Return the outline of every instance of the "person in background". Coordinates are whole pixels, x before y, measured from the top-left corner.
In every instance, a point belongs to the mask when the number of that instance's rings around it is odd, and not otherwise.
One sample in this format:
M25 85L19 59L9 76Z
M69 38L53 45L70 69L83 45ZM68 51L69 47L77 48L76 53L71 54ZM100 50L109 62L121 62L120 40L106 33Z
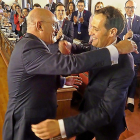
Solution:
M125 7L125 11L126 15L125 13L126 22L125 27L123 31L119 36L121 39L131 39L136 42L136 43L138 47L139 52L140 50L140 16L139 16L135 14L136 6L136 2L132 0L128 0L127 2L126 0ZM134 61L135 67L134 66L135 71L135 75L133 80L129 88L128 93L127 107L132 113L134 110L134 96L136 92L137 77L138 69L140 65L140 54L136 54L132 53L133 57L134 57Z
M67 6L67 10L66 13L68 20L71 20L72 13L75 11L75 4L73 2L69 2Z
M89 35L88 31L89 19L91 15L91 12L84 9L85 8L85 4L84 1L80 0L79 0L77 4L78 11L73 12L72 14L71 21L73 22L74 28L74 38L81 40L85 41L83 42L88 42L89 40Z
M12 7L12 9L10 17L10 21L12 24L12 30L14 33L16 29L16 25L14 23L14 16L16 13L15 8L16 4L13 4Z
M0 1L0 5L2 5L3 10L5 7L4 6L5 4L6 3L1 0Z
M27 3L26 8L29 9L30 12L32 9L30 6L30 3Z
M18 0L16 0L12 3L18 5L19 5Z
M49 6L49 10L54 14L56 5L57 4L52 1L54 0L49 0L49 4L48 2Z
M19 37L23 36L22 35L20 25L20 18L22 18L22 16L21 9L19 5L16 5L15 8L16 14L14 14L14 24L16 25L16 29L15 33L18 34Z
M95 5L94 10L94 14L92 15L91 16L89 20L89 25L88 29L90 32L91 24L92 20L95 13L99 10L104 7L104 6L103 2L97 2ZM92 38L94 37L90 36L89 43L92 43Z
M6 10L7 12L11 12L11 9L9 5L6 5Z
M55 12L58 25L58 31L55 37L55 39L54 37L56 43L49 45L50 50L52 53L56 53L58 50L58 42L61 40L67 40L67 41L72 43L73 42L74 32L73 23L65 18L66 13L65 10L65 6L61 3L56 5L56 9Z
M40 8L41 8L41 5L37 3L36 2L33 6L33 9Z
M3 10L2 5L0 5L0 15L3 15L3 12L4 8Z
M62 138L68 138L72 137L76 135L76 140L91 140L95 137L98 140L118 140L120 135L126 128L125 117L124 112L128 88L133 78L134 74L134 63L133 58L131 54L124 55L119 55L118 64L97 69L98 70L92 69L89 70L89 82L86 90L80 107L81 113L75 116L73 116L59 120L53 120L51 119L45 120L37 124L32 125L32 130L35 134L37 136L41 139L48 139L61 134ZM98 50L103 50L109 45L117 44L116 43L121 40L117 36L121 33L124 27L125 20L123 15L116 7L109 6L102 8L99 12L94 15L92 22L92 27L90 33L93 37L92 45L101 49ZM97 56L100 58L105 54Z
M26 32L27 30L27 17L29 13L29 9L25 8L22 10L22 16L23 14L21 25L20 23L21 26L21 30L23 36Z
M43 9L50 10L49 8L49 4L47 4L43 7L45 8Z

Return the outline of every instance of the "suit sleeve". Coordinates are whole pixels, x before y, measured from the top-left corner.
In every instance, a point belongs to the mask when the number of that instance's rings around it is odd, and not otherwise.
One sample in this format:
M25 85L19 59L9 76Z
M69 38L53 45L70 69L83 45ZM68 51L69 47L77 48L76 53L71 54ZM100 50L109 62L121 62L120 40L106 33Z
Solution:
M63 75L68 75L72 73L78 73L90 70L92 68L94 69L103 67L109 65L111 65L110 53L109 53L108 49L102 49L95 51L90 51L87 53L80 54L76 55L64 55L60 53L56 53L54 54L48 53L47 49L46 48L41 42L33 40L29 40L24 47L23 56L22 54L23 64L25 69L28 74L36 74Z
M86 20L88 21L84 20L83 25L87 27L89 26L89 21L91 14L92 13L88 11L88 14L86 18L89 20Z
M68 138L80 133L82 133L86 131L96 130L100 128L105 125L109 124L120 106L125 100L127 95L127 91L129 86L130 85L134 75L134 73L133 69L128 69L126 73L126 70L121 69L114 74L110 80L109 84L104 94L104 96L101 100L99 105L95 108L93 108L87 112L81 113L78 115L73 117L65 118L64 120L64 124L66 132L66 134Z
M70 24L68 31L68 35L64 35L64 39L62 40L67 40L67 41L72 43L73 42L74 34L74 30L73 23L71 21Z

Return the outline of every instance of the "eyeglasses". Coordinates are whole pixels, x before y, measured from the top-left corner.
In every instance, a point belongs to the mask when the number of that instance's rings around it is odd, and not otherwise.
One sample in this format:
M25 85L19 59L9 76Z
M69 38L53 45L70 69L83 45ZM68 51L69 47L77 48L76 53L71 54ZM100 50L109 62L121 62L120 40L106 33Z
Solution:
M60 11L63 12L66 10L57 10L59 13Z
M133 6L131 7L124 7L128 10L131 9L129 10L134 10L136 8Z

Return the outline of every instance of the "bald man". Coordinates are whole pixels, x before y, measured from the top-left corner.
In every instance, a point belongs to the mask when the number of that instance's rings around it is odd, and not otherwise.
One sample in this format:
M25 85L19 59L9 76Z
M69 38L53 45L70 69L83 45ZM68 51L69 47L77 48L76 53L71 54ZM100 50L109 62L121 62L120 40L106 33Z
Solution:
M136 52L137 46L133 42L129 41L125 41L121 42L115 46L111 45L104 49L96 51L92 51L78 55L73 56L69 55L66 56L60 53L51 54L47 46L49 44L53 44L54 33L57 26L54 15L50 11L43 9L38 8L31 11L28 16L27 21L27 32L25 36L20 40L16 44L12 54L8 69L8 79L9 95L9 99L7 111L5 116L5 120L3 130L3 140L41 140L37 138L31 130L31 124L36 124L46 119L52 119L56 117L57 101L56 96L57 88L62 86L61 80L59 75L65 74L66 75L73 73L77 73L93 69L99 68L113 64L114 62L118 60L118 53L128 53L132 51ZM76 83L71 83L72 85ZM66 83L67 85L67 78Z

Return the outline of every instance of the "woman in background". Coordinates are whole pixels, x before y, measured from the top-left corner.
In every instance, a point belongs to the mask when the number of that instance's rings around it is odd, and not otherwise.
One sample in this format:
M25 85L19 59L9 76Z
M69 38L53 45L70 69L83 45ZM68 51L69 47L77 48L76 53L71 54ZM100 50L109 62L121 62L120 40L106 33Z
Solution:
M73 2L69 2L67 6L67 12L66 13L68 20L70 20L73 12L75 11L75 4Z
M94 9L94 13L93 16L92 14L89 20L89 24L88 31L90 31L91 26L92 28L91 24L93 17L95 13L99 10L104 7L104 6L103 2L97 2ZM92 41L92 36L90 36L89 43L93 42Z
M16 32L15 30L16 34L18 34L20 38L22 35L20 28L20 23L19 19L21 18L22 14L21 13L21 9L19 5L16 5L15 8L16 14L14 14L14 23L16 26Z

